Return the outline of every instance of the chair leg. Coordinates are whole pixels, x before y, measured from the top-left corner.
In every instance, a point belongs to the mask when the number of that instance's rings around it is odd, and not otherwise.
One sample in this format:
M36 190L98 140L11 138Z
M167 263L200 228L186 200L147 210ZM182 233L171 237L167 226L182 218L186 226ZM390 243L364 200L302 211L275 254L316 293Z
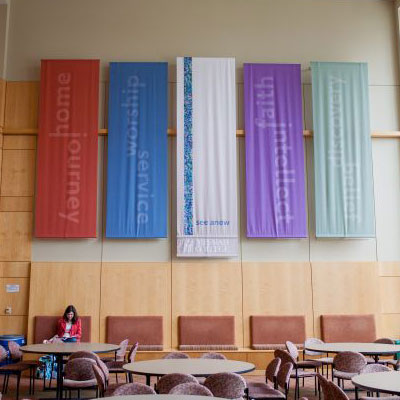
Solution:
M21 373L20 373L18 374L17 375L17 384L16 399L17 400L19 399L19 391L20 383Z

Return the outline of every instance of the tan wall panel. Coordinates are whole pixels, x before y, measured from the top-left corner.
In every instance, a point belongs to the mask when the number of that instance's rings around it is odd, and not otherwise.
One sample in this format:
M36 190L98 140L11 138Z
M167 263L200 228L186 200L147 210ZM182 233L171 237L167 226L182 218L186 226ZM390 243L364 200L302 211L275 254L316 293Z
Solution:
M25 335L26 337L27 331L27 317L25 316L0 316L0 334L16 334Z
M39 82L7 82L6 93L5 122L5 131L16 129L30 129L37 128L38 124L38 113L39 91Z
M303 263L281 262L255 263L245 262L243 265L243 310L244 332L244 347L250 347L250 324L249 320L251 315L306 315L306 332L308 336L314 336L313 321L311 270L310 263L304 262Z
M29 289L29 278L0 278L0 285L1 283L0 292L0 315L5 315L5 309L8 305L12 307L12 315L21 316L28 316ZM7 293L6 289L6 285L19 285L19 292L15 293Z
M312 262L312 278L314 301L314 322L316 335L320 335L320 314L362 314L373 313L377 315L376 321L378 334L380 332L379 319L378 317L380 310L378 267L376 262Z
M30 275L30 263L28 262L0 262L0 277L4 277L10 278L8 277L17 278L28 278Z
M35 178L35 161L36 157L35 150L7 150L3 149L2 173L1 188L1 196L34 196Z
M12 150L13 149L19 149L32 150L36 149L36 142L37 138L36 135L18 135L14 134L16 135L4 135L3 144L3 148Z
M378 263L379 271L379 275L382 276L399 276L400 278L400 262L380 262Z
M29 212L33 211L33 197L17 197L14 196L10 197L0 197L0 211L18 212Z
M101 307L100 316L101 320L100 327L100 339L105 341L106 321L106 316L153 315L162 315L164 327L164 348L171 348L171 263L103 263L102 269L101 290Z
M31 261L31 243L32 221L32 213L24 212L0 212L0 261Z
M5 107L6 85L6 81L2 79L0 79L0 128L4 127L4 123Z
M381 324L381 328L379 336L382 337L389 337L397 339L400 339L400 313L398 314L382 314L380 318Z
M91 340L95 342L99 341L99 320L100 298L100 278L101 264L92 262L84 263L32 263L31 272L29 306L29 340L31 341L33 333L33 324L35 315L62 315L67 305L72 304L76 307L79 314L92 317L92 333Z
M386 313L400 313L400 277L380 277L379 280L380 292L381 312L385 314Z
M172 347L178 346L178 329L177 324L178 316L183 315L235 315L235 336L236 344L239 348L243 346L242 307L242 285L241 266L239 262L203 261L193 261L189 262L178 262L172 264Z
M251 352L247 353L247 361L254 364L256 366L256 370L258 370L265 369L267 365L274 357L274 353L273 351L269 351L267 352Z

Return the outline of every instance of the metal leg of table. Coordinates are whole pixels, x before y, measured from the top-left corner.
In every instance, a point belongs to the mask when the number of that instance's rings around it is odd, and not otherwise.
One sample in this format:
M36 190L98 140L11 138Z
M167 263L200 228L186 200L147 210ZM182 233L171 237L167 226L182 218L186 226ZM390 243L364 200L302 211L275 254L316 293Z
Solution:
M63 357L62 355L58 355L56 356L57 368L57 387L56 396L57 400L61 400L63 397L63 387L62 389L63 383Z
M150 375L146 375L146 385L150 386L151 382L151 376Z

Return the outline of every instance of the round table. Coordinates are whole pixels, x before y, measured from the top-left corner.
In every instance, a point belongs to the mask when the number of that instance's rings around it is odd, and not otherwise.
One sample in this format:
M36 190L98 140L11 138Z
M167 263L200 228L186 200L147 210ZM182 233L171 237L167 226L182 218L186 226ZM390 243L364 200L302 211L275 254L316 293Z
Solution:
M352 382L357 388L373 392L379 392L400 395L400 371L391 371L389 372L383 372L363 374L358 375L352 378Z
M241 374L255 370L255 365L251 363L232 360L206 359L160 359L158 360L154 360L142 361L126 364L122 367L126 370L133 373L146 376L146 384L150 386L150 379L152 375L158 377L172 373L180 373L189 374L198 377L206 377L215 373L230 372Z
M59 343L37 344L28 345L20 347L20 350L25 353L40 354L49 354L56 357L57 367L57 384L56 399L62 399L62 384L63 380L62 376L63 356L68 356L79 351L87 351L97 353L105 353L114 352L119 349L119 345L96 343L79 343L77 342L63 343L57 342Z
M324 353L338 353L342 352L347 351L357 352L362 354L372 356L377 360L378 357L382 355L393 355L400 351L400 345L385 344L375 343L325 343L321 344L312 344L305 346L306 350L314 351Z

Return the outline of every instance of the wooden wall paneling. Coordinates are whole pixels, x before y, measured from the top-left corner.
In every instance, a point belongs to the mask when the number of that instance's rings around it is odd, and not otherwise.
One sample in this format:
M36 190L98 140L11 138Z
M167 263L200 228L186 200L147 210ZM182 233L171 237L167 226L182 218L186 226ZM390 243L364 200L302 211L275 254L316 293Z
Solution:
M33 196L21 197L12 196L10 197L0 197L0 211L11 212L29 212L33 211Z
M0 131L4 126L5 107L6 91L6 81L2 79L0 79Z
M382 314L380 317L380 322L381 328L379 336L382 337L388 337L396 339L400 339L400 314Z
M28 316L29 285L29 278L11 278L0 278L0 285L1 283L0 292L1 290L0 297L1 300L0 305L0 315L6 315L5 309L9 306L12 308L12 315L19 316ZM7 285L19 285L19 292L13 293L7 292Z
M100 340L105 342L106 322L106 316L163 315L163 320L164 348L171 348L171 263L110 263L102 264L101 293L100 328Z
M395 277L396 276L400 277L400 262L379 262L378 265L379 275L382 277L386 276L387 277L391 276Z
M243 347L242 302L242 278L240 262L212 261L195 261L191 260L187 262L172 262L172 345L174 348L178 346L178 328L177 323L179 315L235 315L235 336L236 344L239 348Z
M27 332L27 316L0 316L0 334L18 334L26 336Z
M312 262L312 277L313 293L314 315L314 322L316 329L316 334L320 337L320 314L368 314L372 313L376 315L376 321L378 336L380 332L380 301L378 267L377 262Z
M9 150L3 149L2 173L1 188L1 196L34 196L35 178L35 161L36 157L35 150Z
M314 336L312 300L311 269L310 263L306 262L243 262L243 306L244 340L245 347L250 347L250 315L305 315L306 319L306 332L307 336Z
M32 213L28 212L0 212L0 261L31 261L31 247L32 225Z
M92 329L91 340L95 342L99 341L99 325L101 264L99 262L71 263L73 262L43 263L32 263L31 270L29 305L28 334L28 341L32 342L35 315L62 315L67 305L72 304L76 307L79 314L92 317Z
M3 148L9 150L36 150L37 139L36 135L19 135L15 134L11 135L6 133L3 138Z
M13 133L22 130L37 130L38 122L39 89L40 85L39 82L7 82L6 91L5 122L4 132Z
M0 279L1 277L10 278L29 278L30 276L30 262L0 262Z
M381 309L381 313L385 314L390 313L400 313L400 277L380 277L379 282L380 292L379 290L380 297Z

